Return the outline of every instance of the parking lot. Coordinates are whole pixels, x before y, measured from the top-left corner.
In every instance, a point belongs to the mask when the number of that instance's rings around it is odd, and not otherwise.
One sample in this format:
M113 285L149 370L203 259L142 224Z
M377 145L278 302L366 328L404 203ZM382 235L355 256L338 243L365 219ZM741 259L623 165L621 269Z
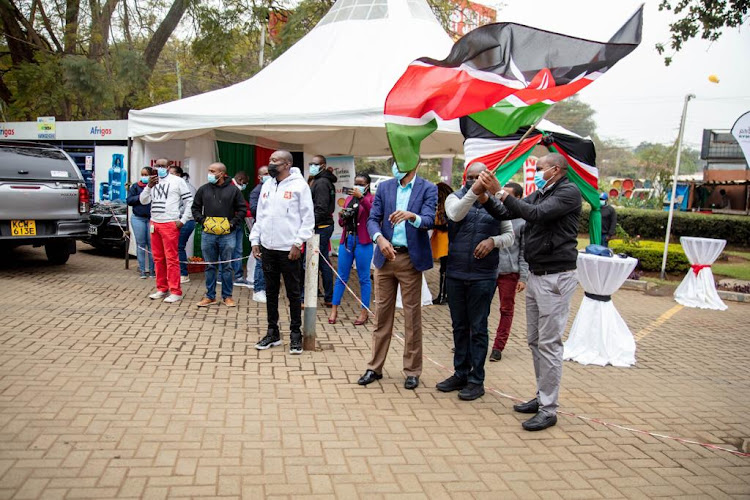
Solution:
M513 398L528 399L534 392L532 360L524 339L524 300L519 297L511 339L501 362L487 364L487 394L478 401L464 402L433 387L450 373L452 339L447 305L423 308L425 371L416 392L403 389L400 342L393 342L382 380L364 388L357 385L371 348L370 326L353 327L357 312L350 297L345 298L336 326L326 324L326 309L318 309L318 350L291 357L282 347L259 352L252 347L265 332L265 306L252 302L247 288L234 293L239 307L195 308L203 293L202 275L193 275L181 304L171 305L148 299L154 280L139 280L135 269L125 270L122 260L82 245L64 266L49 265L42 249L20 248L2 260L0 276L0 498L180 498L197 497L246 498L314 496L346 498L557 498L750 497L750 458L729 451L750 451L750 371L747 366L749 304L733 303L723 312L683 308L670 299L624 290L614 296L615 304L638 340L635 368L596 367L565 362L559 425L541 433L527 433L520 428L524 416L512 412ZM432 290L436 289L437 270L427 273ZM489 322L494 329L498 320L496 302ZM398 312L395 329L403 331L403 317ZM573 317L583 294L579 291L574 300Z

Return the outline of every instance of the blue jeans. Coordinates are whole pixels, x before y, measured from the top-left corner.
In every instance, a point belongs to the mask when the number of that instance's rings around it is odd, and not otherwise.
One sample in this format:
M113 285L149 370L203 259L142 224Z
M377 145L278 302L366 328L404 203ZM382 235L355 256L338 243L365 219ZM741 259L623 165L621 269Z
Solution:
M353 263L356 259L357 270L360 286L360 291L361 299L365 306L369 308L371 295L370 265L373 257L373 243L362 244L358 243L356 235L348 234L346 241L346 246L342 240L339 250L338 257L338 273L341 279L336 279L332 301L333 305L340 305L345 288L345 285L348 281Z
M215 235L203 232L201 242L201 248L205 261L210 262L224 261L232 259L236 238L234 232L223 235ZM216 277L218 264L208 264L205 271L206 279L206 297L212 300L216 298ZM233 284L232 275L233 271L231 265L224 265L221 270L222 290L222 299L232 296L233 288Z
M149 264L148 269L154 275L154 265L151 247L151 243L149 227L149 218L133 215L130 220L132 226L137 247L137 257L139 272L144 273L147 271L146 266L146 258L148 257Z
M484 366L488 348L488 317L492 300L494 295L496 283L494 279L471 281L455 279L449 276L446 283L453 330L455 350L454 359L455 375L471 383L483 384L485 377Z
M255 262L254 277L254 292L265 291L266 287L265 278L264 273L262 267L262 260L257 258Z
M195 228L195 221L189 220L180 230L180 234L178 242L178 252L180 263L180 276L188 276L187 260L186 245Z
M243 268L244 260L242 260L245 234L244 227L244 222L241 226L237 227L233 233L235 236L235 247L232 259L239 259L232 263L234 279L236 281L244 278Z

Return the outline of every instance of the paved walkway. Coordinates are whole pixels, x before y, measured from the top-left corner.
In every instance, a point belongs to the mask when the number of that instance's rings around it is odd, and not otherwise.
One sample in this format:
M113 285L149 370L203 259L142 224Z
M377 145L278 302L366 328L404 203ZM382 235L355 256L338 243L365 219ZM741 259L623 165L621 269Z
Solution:
M0 498L334 497L343 498L557 498L750 497L750 458L617 428L571 416L561 416L557 426L541 433L527 433L519 426L524 416L512 413L513 400L491 391L480 400L466 403L433 387L450 373L452 340L447 306L423 309L426 357L422 385L415 392L402 389L401 345L394 340L383 380L363 389L355 384L365 367L371 341L369 328L351 326L356 312L349 297L342 308L340 325L327 325L325 310L318 310L320 350L293 357L280 348L259 352L252 347L264 331L265 309L252 302L247 288L234 293L240 307L195 308L204 287L198 274L185 289L186 301L176 306L148 300L153 281L140 280L116 258L98 255L83 247L64 267L48 266L41 249L19 249L0 270ZM638 339L637 366L628 369L565 364L561 402L564 411L638 429L736 449L747 447L750 436L749 305L730 303L728 312L683 309L667 297L649 297L638 292L620 291L613 300ZM487 365L488 386L513 397L529 398L534 390L530 355L524 341L524 299L519 301L511 339L501 362ZM436 270L428 274L433 290ZM580 291L573 302L576 311L581 299ZM495 306L490 324L498 320ZM396 327L404 325L399 312Z

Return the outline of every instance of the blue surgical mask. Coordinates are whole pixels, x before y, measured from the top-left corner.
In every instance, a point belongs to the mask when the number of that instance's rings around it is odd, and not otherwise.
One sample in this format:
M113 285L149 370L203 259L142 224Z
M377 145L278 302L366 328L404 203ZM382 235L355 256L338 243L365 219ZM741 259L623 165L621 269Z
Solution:
M466 189L469 190L471 189L475 181L475 179L470 179L472 180L466 180L465 185Z
M141 183L146 184L149 182L149 176L141 176L140 179Z
M157 174L159 178L165 178L168 174L168 168L166 167L158 167L157 170Z
M353 185L353 189L357 191L361 194L364 195L364 194L366 187L366 186L355 185L354 187Z
M600 206L602 206L602 207L606 205L606 200L600 200Z
M237 185L240 190L243 191L246 189L246 184L239 184Z
M209 173L207 176L207 178L208 182L212 184L216 184L218 180L216 176L216 175Z
M548 180L544 179L544 172L542 171L537 171L535 174L534 178L534 182L539 189L543 189L546 184Z
M271 176L269 175L264 175L260 177L261 183L264 183L271 179Z
M392 166L392 173L395 178L400 181L409 173L407 172L400 172L398 169L397 165L394 163Z
M318 164L310 164L309 167L309 171L310 175L315 176L320 172L320 165Z

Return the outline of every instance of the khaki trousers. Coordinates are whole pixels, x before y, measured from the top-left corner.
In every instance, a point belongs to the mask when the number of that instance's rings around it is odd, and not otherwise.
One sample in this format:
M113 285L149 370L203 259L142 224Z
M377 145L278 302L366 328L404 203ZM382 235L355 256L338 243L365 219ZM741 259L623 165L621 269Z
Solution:
M397 253L394 261L386 261L382 268L378 270L375 277L376 295L376 327L373 333L373 354L367 368L381 375L387 355L393 331L397 286L401 285L402 302L404 307L405 337L403 360L403 371L406 376L420 376L422 371L422 342L421 297L422 273L414 268L409 257L408 253Z

